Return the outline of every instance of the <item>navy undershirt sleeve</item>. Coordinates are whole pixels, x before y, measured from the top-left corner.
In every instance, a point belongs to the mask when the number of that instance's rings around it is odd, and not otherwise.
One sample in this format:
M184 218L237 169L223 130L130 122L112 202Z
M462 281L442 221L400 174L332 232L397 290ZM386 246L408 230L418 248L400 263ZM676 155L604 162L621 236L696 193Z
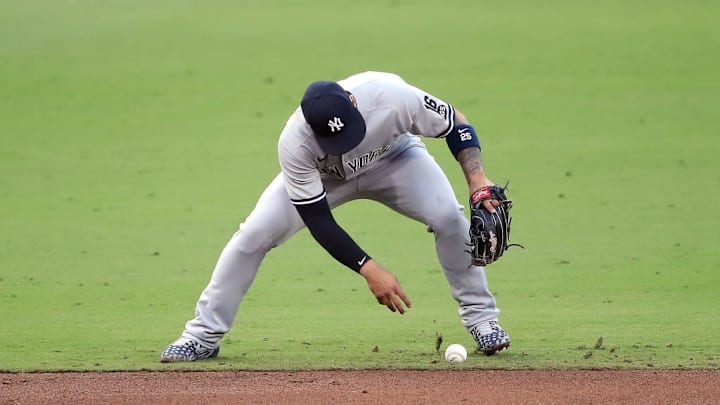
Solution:
M370 256L359 247L355 242L336 222L331 212L326 197L321 200L310 204L296 205L295 206L305 224L316 241L339 262L358 273L364 263L370 260Z

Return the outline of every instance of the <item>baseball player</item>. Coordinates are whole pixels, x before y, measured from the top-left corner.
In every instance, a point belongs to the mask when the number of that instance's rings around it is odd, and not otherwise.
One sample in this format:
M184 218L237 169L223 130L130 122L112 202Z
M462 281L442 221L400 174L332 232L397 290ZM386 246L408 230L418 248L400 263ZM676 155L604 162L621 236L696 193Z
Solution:
M497 322L499 311L489 289L483 267L472 265L467 249L469 223L447 177L426 148L420 137L443 138L463 170L471 194L493 184L486 176L482 164L478 137L466 118L450 104L406 82L394 73L364 72L338 82L320 81L309 84L300 104L288 120L279 138L278 151L281 172L262 193L255 207L229 241L220 255L209 283L199 297L194 318L188 321L182 334L162 352L160 362L184 362L217 357L221 338L230 330L240 304L256 275L266 252L286 241L305 226L320 245L340 263L365 278L368 287L379 303L393 312L405 313L411 306L411 301L394 275L353 240L333 218L332 209L354 199L370 199L380 202L396 212L426 224L434 236L437 255L459 309L461 321L477 343L479 351L491 355L510 346L510 337ZM481 202L492 213L499 204L495 199Z

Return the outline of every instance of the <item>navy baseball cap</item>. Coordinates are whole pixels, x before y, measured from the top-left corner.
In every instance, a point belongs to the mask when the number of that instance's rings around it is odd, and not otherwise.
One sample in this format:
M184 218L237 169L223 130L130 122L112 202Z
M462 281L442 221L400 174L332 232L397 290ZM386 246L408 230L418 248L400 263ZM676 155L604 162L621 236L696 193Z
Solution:
M301 101L301 109L306 120L312 129L321 148L330 155L341 155L351 150L361 143L364 138L366 130L365 120L353 103L348 93L336 82L328 81L318 81L309 85Z

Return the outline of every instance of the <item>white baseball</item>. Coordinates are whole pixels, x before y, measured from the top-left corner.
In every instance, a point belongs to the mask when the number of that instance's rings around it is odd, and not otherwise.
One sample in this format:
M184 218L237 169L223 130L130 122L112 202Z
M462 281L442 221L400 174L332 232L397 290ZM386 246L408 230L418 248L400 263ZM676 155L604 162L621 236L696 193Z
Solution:
M463 362L467 359L467 351L465 347L460 344L452 344L447 347L445 353L445 357L448 362L456 363Z

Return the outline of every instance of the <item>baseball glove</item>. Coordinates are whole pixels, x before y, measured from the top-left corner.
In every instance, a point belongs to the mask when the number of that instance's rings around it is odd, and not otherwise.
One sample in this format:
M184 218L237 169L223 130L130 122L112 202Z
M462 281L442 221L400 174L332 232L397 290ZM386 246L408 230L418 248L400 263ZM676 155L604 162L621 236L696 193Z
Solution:
M470 253L472 257L472 264L478 266L486 266L498 260L510 246L523 246L515 244L509 244L510 227L511 221L510 211L513 205L506 195L507 183L504 188L497 185L483 187L473 193L470 199L471 216L469 233L470 237ZM483 202L492 199L497 200L500 204L495 209L495 213L491 213L484 207Z

